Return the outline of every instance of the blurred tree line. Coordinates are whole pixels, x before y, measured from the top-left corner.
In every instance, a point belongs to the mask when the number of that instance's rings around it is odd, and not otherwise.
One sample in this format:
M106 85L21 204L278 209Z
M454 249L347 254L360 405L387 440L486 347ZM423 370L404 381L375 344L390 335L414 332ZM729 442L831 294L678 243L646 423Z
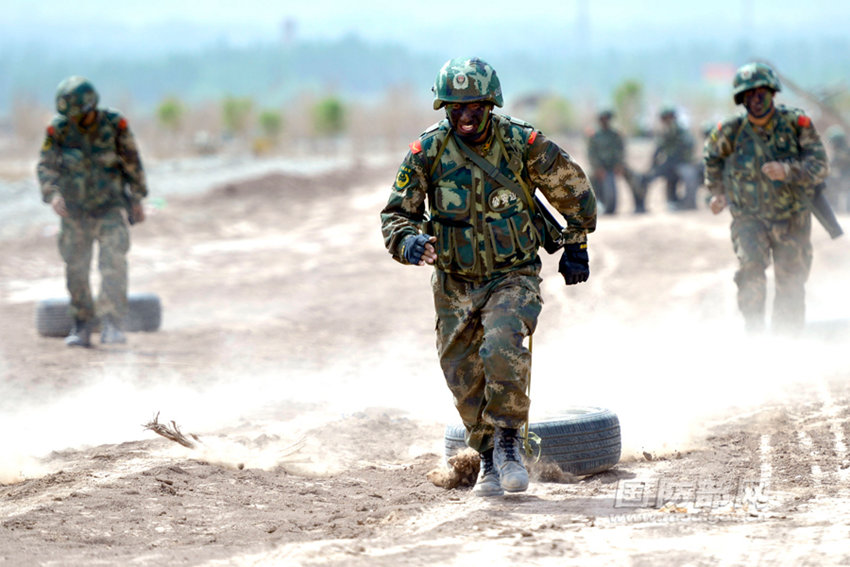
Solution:
M0 51L0 130L5 124L28 139L39 137L52 111L55 87L62 78L72 74L84 74L96 84L104 103L132 114L137 129L140 116L152 119L147 134L170 151L194 145L212 151L217 143L241 142L259 152L285 150L287 145L352 136L361 140L386 139L387 146L412 137L442 116L430 110L430 87L440 66L450 54L422 54L394 45L378 45L350 37L335 41L262 44L244 47L216 45L190 52L136 59L119 51L82 58L42 53L35 48L14 52ZM751 58L746 46L707 44L630 52L546 53L507 53L490 60L500 75L507 105L503 110L554 134L574 134L592 127L600 107L615 109L618 127L628 134L643 134L654 125L654 113L661 101L686 107L696 129L699 121L731 111L730 85L708 82L702 75L702 62L717 61L737 64ZM843 63L836 57L821 57L823 49L834 55L850 44L850 40L828 40L804 50L797 40L784 42L768 50L781 69L802 84L836 85L847 79ZM832 99L845 112L850 112L850 102L840 93Z

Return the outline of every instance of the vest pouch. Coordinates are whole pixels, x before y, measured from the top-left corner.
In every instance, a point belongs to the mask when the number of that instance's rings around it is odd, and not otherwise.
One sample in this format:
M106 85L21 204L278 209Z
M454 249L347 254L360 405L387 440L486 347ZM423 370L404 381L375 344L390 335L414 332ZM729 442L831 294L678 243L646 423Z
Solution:
M729 183L727 187L732 207L743 213L756 214L765 208L765 186L769 181L763 181L749 174L753 171L752 156L736 152L726 166L729 173Z
M528 211L522 211L518 214L510 218L518 246L520 250L525 251L535 250L539 245L540 242L538 229L534 224Z
M471 190L451 184L440 184L434 190L434 206L442 218L450 220L459 220L466 221L470 218L471 202Z
M456 263L462 272L474 270L476 264L476 258L477 258L475 241L473 237L474 232L472 226L456 226L451 228L453 245L453 251Z
M472 274L477 264L477 252L475 246L473 226L461 224L450 224L451 221L443 222L439 219L431 219L436 238L437 268L450 273L467 274Z
M514 255L516 251L515 238L512 231L510 218L500 218L487 222L487 230L494 256L495 264L499 264L503 262Z

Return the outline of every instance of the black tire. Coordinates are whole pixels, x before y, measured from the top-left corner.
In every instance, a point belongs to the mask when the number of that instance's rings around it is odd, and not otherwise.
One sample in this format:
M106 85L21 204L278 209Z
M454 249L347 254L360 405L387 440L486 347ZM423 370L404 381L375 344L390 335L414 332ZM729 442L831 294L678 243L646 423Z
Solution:
M160 299L154 294L146 293L128 294L128 314L121 327L128 332L152 332L158 330L161 324L162 314ZM36 327L39 334L48 337L66 337L70 331L73 322L69 312L69 298L54 298L40 301L37 305L36 314Z
M605 471L617 464L621 454L621 435L618 417L610 410L592 407L573 407L565 410L561 415L531 423L529 428L533 440L535 434L540 440L539 448L532 440L534 453L539 455L541 461L556 463L562 470L578 476L590 475ZM445 429L445 454L447 459L466 447L464 426L450 424Z

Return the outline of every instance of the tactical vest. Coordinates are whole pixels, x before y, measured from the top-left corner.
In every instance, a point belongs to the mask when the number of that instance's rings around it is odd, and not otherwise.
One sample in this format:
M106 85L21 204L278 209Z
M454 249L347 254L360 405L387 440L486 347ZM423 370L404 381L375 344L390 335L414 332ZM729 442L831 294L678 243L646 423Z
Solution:
M754 215L770 220L785 220L795 213L803 210L805 206L796 195L793 189L784 182L773 182L760 172L760 165L770 161L784 161L797 159L801 153L798 141L799 134L793 112L783 107L777 107L773 123L774 129L771 137L763 142L773 155L767 157L752 136L760 134L745 128L746 115L736 117L736 132L733 142L733 153L726 158L724 166L724 179L729 197L731 213L741 215Z
M455 140L447 120L443 120L429 132L438 151L428 167L431 175L428 197L430 208L430 231L436 237L437 269L471 279L485 279L507 272L536 258L541 239L526 195L504 186L486 174L466 157ZM486 159L499 168L500 172L510 180L529 190L528 195L533 193L525 168L529 140L533 140L533 129L526 123L507 117L493 114L494 134Z
M117 140L119 133L119 125L123 119L119 113L109 110L99 110L96 122L92 127L93 137L88 131L84 132L75 126L64 116L55 117L51 125L54 132L53 136L56 143L57 161L56 165L59 173L58 187L71 216L90 215L97 216L116 206L123 206L123 193L124 181L120 158L117 148Z

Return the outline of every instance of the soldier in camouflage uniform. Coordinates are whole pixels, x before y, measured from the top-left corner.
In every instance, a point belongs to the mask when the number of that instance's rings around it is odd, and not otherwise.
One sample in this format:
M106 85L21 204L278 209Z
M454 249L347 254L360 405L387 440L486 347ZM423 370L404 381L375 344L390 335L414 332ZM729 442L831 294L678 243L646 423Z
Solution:
M838 124L826 129L825 136L829 144L830 164L830 172L827 184L828 188L827 196L830 203L837 212L850 212L850 150L844 130Z
M120 326L127 313L127 254L130 244L126 208L133 222L143 222L144 212L141 201L147 194L145 178L134 138L124 117L117 111L98 108L98 94L90 82L80 76L73 76L59 83L56 98L57 114L50 123L41 151L37 171L42 197L61 218L59 249L66 266L66 283L71 296L70 309L74 321L72 329L65 341L69 346L91 346L90 335L96 324L101 323L101 343L125 343L126 338ZM98 265L102 281L96 309L90 288L89 276L94 240L99 244Z
M609 110L604 110L598 114L599 127L588 140L588 156L591 168L591 177L594 183L594 188L603 214L612 214L616 212L617 203L616 176L622 176L631 190L634 201L634 213L645 213L643 187L635 177L625 160L625 145L622 135L610 125L614 113Z
M649 171L642 176L642 185L644 193L650 182L659 177L664 177L666 184L666 198L669 210L690 210L696 208L696 194L700 184L698 169L695 165L693 157L695 142L690 132L678 122L675 107L664 107L660 114L661 128ZM684 185L685 194L681 197L678 192L678 186L680 182Z
M711 192L710 209L717 215L728 205L732 213L731 236L739 267L734 277L738 288L738 306L744 317L747 331L760 332L765 326L766 272L772 256L775 276L775 297L772 322L773 328L780 332L795 333L803 328L805 320L805 284L812 264L811 215L804 201L814 196L814 189L828 174L826 152L812 121L803 111L774 104L774 95L781 90L779 79L771 68L761 63L750 63L738 69L733 84L735 102L744 106L747 111L720 122L705 141L704 152L706 186Z
M400 264L435 265L432 282L437 320L437 347L442 370L466 429L468 445L480 452L482 466L474 492L482 497L526 490L529 480L520 455L518 430L527 422L530 400L527 394L531 356L522 341L534 332L541 306L538 247L542 241L531 196L538 187L551 204L566 217L565 247L558 267L568 285L583 282L589 277L587 235L596 228L596 199L585 172L566 152L525 122L492 112L504 104L499 79L491 66L479 59L457 58L446 62L436 77L434 110L445 108L446 118L427 129L413 144L399 169L387 205L381 212L382 232L388 250Z

